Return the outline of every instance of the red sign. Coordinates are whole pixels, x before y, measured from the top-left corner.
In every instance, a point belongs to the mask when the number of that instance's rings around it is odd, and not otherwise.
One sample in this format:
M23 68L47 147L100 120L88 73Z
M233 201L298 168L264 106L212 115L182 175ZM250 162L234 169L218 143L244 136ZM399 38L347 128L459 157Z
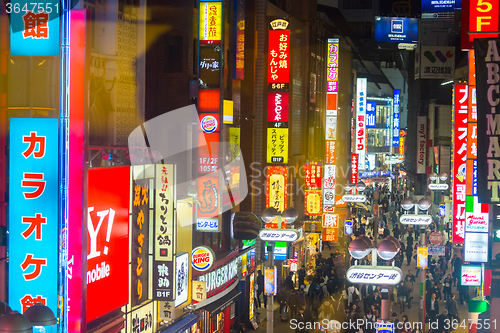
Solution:
M266 207L274 207L278 212L282 212L286 209L287 201L287 167L276 167L268 166L266 169Z
M290 30L269 30L269 40L268 73L268 83L289 83L289 77L290 51L289 53L290 45Z
M130 167L111 167L109 168L98 168L89 170L88 183L88 200L87 271L86 275L87 287L87 323L128 303L129 257L129 223Z
M289 93L268 93L268 122L288 122L289 100Z
M358 154L351 154L351 183L355 185L357 184L358 180Z
M198 189L198 200L199 202L197 206L198 211L197 213L197 217L206 217L204 218L216 217L218 216L219 204L219 177L211 175L206 175L208 176L203 176L197 179Z
M306 164L305 166L304 164L305 176L305 186L308 187L321 187L322 171L322 165L312 164Z
M498 37L498 33L490 33L493 32L497 32L500 30L499 21L499 12L500 8L499 4L499 0L470 0L469 15L469 41L471 42L477 38L483 38Z
M325 147L326 159L325 164L335 164L336 162L336 141L326 141L326 149Z
M332 241L333 242L337 242L338 240L338 228L323 228L323 232L322 237L323 242L329 241L328 242Z
M453 180L453 230L452 241L455 243L464 243L464 231L466 212L465 206L466 196L466 175L467 153L467 132L468 126L467 122L468 110L468 89L467 85L461 84L455 85L454 127L453 142Z
M433 231L435 232L431 232L428 237L429 241L432 245L439 246L443 244L444 240L444 235L442 232L438 231Z

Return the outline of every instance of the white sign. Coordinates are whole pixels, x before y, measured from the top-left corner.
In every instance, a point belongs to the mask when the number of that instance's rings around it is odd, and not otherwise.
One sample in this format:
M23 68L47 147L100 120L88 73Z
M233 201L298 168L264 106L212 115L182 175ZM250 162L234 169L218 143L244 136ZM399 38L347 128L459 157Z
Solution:
M399 43L398 45L398 49L413 51L417 46L419 44L405 43Z
M141 332L142 333L151 333L155 332L156 323L154 302L150 302L150 303L135 310L130 314L128 321L130 325L130 332L137 333Z
M481 266L473 266L463 265L461 268L461 285L464 286L481 286Z
M288 229L284 230L274 229L262 229L259 233L259 237L264 241L283 241L292 242L298 239L298 234L296 230Z
M335 190L333 189L324 189L323 192L323 200L324 200L323 204L328 206L332 206L335 205Z
M327 164L329 165L324 165L324 181L323 185L325 189L334 189L335 187L335 165L331 165Z
M338 223L339 215L337 214L331 214L325 213L324 215L323 213L323 218L322 227L325 228L336 228L338 227Z
M366 141L366 108L367 78L357 78L357 83L356 90L357 88L356 101L356 136L355 149L354 153L359 155L358 158L359 162L358 169L363 171L365 168L365 163Z
M237 275L238 271L238 263L236 258L229 263L221 267L214 271L208 273L198 278L199 281L206 281L206 289L207 295L211 291L222 287L230 281Z
M290 272L297 272L298 270L298 259L290 259Z
M219 232L219 223L218 218L198 218L197 220L196 229L197 231L208 232Z
M375 177L370 179L373 183L389 183L389 178L385 177Z
M326 135L325 139L328 140L336 140L337 136L337 117L333 116L329 117L328 115L326 118Z
M177 307L182 304L188 301L189 287L189 254L187 252L177 255L175 265L176 275L174 291L175 289L175 301L174 306Z
M432 222L432 216L428 215L427 215L405 214L400 217L400 223L404 224L419 225L430 225Z
M448 184L432 184L432 183L428 185L428 188L431 190L446 190L450 187L449 186Z
M465 241L464 260L465 262L480 263L484 263L488 262L488 233L473 233L469 232L465 234Z
M468 232L483 232L487 233L488 232L488 228L489 214L487 213L466 213L465 227L465 231Z
M357 202L361 202L361 203L366 201L366 196L362 195L353 195L347 194L349 195L343 195L342 200L346 203Z
M426 161L427 155L426 157L427 151L426 143L427 129L427 117L423 116L418 116L417 133L417 158L416 156L417 164L417 174L426 174L426 167L427 163Z
M422 46L420 52L421 56L420 59L421 62L420 67L420 78L433 79L449 79L453 81L455 69L455 48L448 46Z
M399 268L395 267L385 267L357 266L353 266L347 271L346 275L349 282L357 284L389 285L397 285L402 279L403 273Z

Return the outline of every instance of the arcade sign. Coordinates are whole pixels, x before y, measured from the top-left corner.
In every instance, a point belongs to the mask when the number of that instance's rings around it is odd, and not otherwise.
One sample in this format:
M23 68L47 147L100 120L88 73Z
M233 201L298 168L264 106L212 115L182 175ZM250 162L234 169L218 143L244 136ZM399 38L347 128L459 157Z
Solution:
M400 223L404 224L417 225L430 225L432 222L432 217L429 215L428 215L407 214L400 217Z
M349 194L343 196L342 199L344 202L349 203L359 202L361 203L366 201L366 196L364 195L353 195Z
M288 229L289 230L271 229L262 229L259 233L259 237L264 241L281 241L292 242L298 239L298 234L296 230Z
M357 266L353 266L349 268L346 274L348 281L355 284L363 284L386 285L396 285L400 283L402 279L403 274L401 270L397 267L385 267Z
M447 190L449 187L449 185L447 184L429 184L428 186L429 190Z

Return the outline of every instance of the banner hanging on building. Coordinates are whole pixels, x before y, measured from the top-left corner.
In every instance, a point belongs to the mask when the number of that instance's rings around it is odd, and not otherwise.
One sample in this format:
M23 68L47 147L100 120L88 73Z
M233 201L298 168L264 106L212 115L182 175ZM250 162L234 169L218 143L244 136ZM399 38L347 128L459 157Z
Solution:
M393 103L392 136L392 146L394 147L398 147L399 145L399 141L400 119L400 89L394 89Z
M477 182L478 198L480 203L491 204L498 204L500 201L500 147L498 141L500 134L500 106L499 87L500 75L499 71L500 59L499 51L500 43L500 38L492 39L478 39L474 40L476 79L477 111Z
M417 174L426 174L427 149L426 145L427 135L427 117L423 116L419 116L417 126L417 159L416 157L417 165Z
M360 170L364 170L365 168L366 137L366 126L365 122L366 112L366 102L367 80L366 78L358 78L356 87L357 91L356 96L356 121L355 146L354 153L358 154L359 159L359 163L358 165Z

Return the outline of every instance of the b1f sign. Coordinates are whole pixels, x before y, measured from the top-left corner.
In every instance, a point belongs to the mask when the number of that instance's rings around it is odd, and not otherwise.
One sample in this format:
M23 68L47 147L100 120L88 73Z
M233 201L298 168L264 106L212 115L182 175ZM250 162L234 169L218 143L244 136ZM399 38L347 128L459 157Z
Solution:
M44 0L35 3L28 0L19 0L14 2L6 3L6 12L10 14L11 24L11 34L10 38L11 44L11 56L59 56L59 18L61 10L59 1L53 0Z
M58 136L58 119L52 119L27 118L21 119L12 118L10 124L10 136L9 229L9 281L9 304L12 309L22 313L37 301L49 307L53 312L57 313L58 240Z

